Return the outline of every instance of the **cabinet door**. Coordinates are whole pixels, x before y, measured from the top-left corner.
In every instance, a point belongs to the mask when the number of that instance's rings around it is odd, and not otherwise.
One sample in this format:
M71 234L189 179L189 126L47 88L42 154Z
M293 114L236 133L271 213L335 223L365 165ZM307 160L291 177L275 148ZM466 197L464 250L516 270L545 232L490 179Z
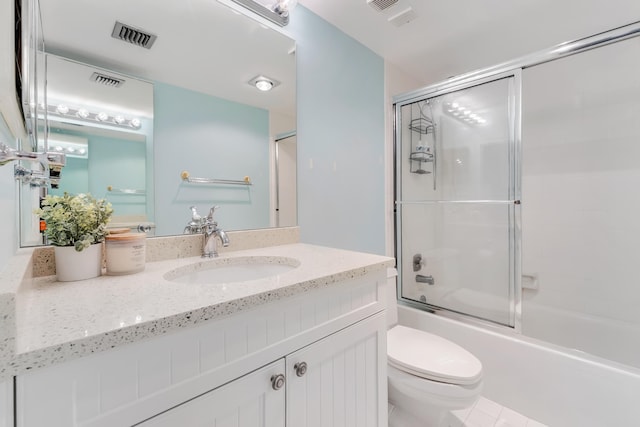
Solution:
M285 364L283 358L273 363L176 407L137 425L148 427L285 427L285 396L284 377L281 388L276 390L272 383L272 377L284 374Z
M286 357L287 373L287 426L299 427L387 427L386 342L386 324L384 312L366 319L325 338Z

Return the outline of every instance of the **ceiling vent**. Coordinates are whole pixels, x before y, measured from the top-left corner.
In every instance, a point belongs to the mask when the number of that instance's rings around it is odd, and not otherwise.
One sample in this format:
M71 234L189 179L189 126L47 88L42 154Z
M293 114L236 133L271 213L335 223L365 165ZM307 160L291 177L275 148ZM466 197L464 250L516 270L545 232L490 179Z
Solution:
M116 22L112 33L112 37L147 49L151 48L157 37L156 35L144 31L122 23Z
M105 86L117 88L124 84L125 80L99 73L95 72L91 75L90 80L94 82Z
M388 21L397 27L404 25L412 21L418 17L417 13L410 6L402 11L388 18Z
M379 11L383 11L389 8L398 2L400 0L367 0L367 2L370 6Z

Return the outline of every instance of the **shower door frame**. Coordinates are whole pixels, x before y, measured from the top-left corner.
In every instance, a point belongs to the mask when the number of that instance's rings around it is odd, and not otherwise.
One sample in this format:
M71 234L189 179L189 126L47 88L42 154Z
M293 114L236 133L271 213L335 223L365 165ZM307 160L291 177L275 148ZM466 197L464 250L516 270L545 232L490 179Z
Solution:
M521 114L522 68L518 67L493 73L489 72L482 74L473 73L465 78L456 78L403 95L394 98L394 183L395 247L396 264L398 268L398 302L413 307L447 317L512 330L520 333L522 328L522 312L521 307L522 297L521 250L522 244L521 221ZM509 180L508 201L498 201L472 200L467 203L499 203L513 206L509 211L509 276L510 280L509 295L509 325L492 321L469 314L405 298L402 294L402 205L411 203L398 200L402 187L401 169L402 121L401 111L403 106L492 82L513 77L513 93L509 94L508 104L509 120Z
M442 93L492 80L497 76L511 73L520 72L524 69L611 44L628 39L640 36L640 21L636 21L629 24L590 36L566 42L543 50L492 66L460 75L424 88L394 97L394 165L395 169L394 178L395 182L394 189L395 241L396 256L399 257L398 248L401 243L401 237L398 232L398 213L397 198L399 185L397 177L398 169L398 160L397 156L399 107L416 101L427 96L435 96ZM521 310L521 284L516 285L514 303L515 324L513 328L501 326L501 329L513 329L517 332L521 332L522 325ZM429 311L436 311L440 314L472 322L477 322L484 326L500 326L496 323L477 319L471 316L458 314L443 309L433 310L429 308ZM417 307L423 310L427 309L427 305L408 301L398 297L399 303ZM518 204L515 226L520 236L521 224L519 218L520 207ZM518 116L517 126L518 148L521 143L520 116ZM518 171L517 185L520 189L521 176ZM521 283L521 272L517 271L517 282ZM517 248L519 254L521 246L521 240L517 240ZM518 169L521 164L520 152L518 154ZM521 268L519 259L516 268Z

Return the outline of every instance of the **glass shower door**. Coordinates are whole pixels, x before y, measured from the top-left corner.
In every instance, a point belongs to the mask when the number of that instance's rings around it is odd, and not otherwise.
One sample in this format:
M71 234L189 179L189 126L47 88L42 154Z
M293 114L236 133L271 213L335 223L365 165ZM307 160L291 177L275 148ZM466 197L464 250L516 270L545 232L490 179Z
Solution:
M422 98L396 104L397 249L401 299L432 309L443 309L514 327L516 323L517 256L516 221L519 206L517 190L516 155L517 150L516 115L518 75L512 73L492 80L428 94Z

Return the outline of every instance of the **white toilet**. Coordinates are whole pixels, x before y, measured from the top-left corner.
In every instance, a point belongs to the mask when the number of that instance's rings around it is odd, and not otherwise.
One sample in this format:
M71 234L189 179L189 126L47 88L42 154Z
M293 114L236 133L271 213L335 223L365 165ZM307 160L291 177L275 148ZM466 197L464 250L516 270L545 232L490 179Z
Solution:
M397 313L395 283L395 277L389 277L388 322L390 328L387 333L388 385L390 409L389 418L389 427L433 427L446 426L450 411L471 406L479 396L482 389L482 364L476 357L462 347L439 336L397 324Z

